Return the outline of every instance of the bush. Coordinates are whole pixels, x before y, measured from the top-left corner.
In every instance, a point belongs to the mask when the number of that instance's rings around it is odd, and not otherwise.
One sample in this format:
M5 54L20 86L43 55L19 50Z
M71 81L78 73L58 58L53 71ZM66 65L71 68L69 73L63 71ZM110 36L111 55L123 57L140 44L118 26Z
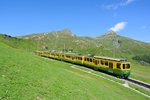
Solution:
M136 60L141 62L142 61L149 63L150 63L150 54L148 55L136 56L135 56L131 59Z

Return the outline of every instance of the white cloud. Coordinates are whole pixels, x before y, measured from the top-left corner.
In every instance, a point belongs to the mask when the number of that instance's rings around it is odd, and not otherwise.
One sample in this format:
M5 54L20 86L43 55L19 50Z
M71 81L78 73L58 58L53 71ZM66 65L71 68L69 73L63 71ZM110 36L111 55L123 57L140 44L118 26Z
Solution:
M104 4L101 6L105 9L109 9L107 10L113 9L114 10L118 8L118 5L114 4L110 4L106 5Z
M127 23L128 22L120 22L118 23L114 26L109 29L111 30L117 32L124 29Z
M115 10L121 7L126 6L132 3L134 0L124 0L121 2L110 4L104 4L103 3L102 8L110 10Z
M132 3L134 0L127 0L124 2L122 2L118 5L122 6L126 6Z

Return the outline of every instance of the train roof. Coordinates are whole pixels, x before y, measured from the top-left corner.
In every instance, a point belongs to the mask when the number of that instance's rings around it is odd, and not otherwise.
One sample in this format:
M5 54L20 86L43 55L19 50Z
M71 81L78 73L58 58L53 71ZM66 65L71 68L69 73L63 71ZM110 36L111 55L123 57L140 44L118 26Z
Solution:
M106 57L102 56L96 56L89 54L84 57L92 58L95 58L100 59L109 60L121 62L128 62L127 59L119 58ZM77 56L82 56L84 55L72 52L57 52L55 51L50 53L58 53L70 55ZM50 52L48 51L35 51L38 52Z
M94 58L103 59L116 61L123 62L127 62L127 59L119 58L106 57L100 56L94 56Z
M71 52L73 53L69 52L71 53L68 52L66 53L61 53L64 54L76 56L84 56L81 54L75 53Z

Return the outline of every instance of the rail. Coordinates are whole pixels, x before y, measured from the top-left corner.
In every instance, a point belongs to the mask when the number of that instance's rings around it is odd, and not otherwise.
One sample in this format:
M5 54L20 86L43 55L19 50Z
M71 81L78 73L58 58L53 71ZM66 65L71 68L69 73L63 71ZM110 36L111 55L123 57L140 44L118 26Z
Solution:
M141 87L145 89L150 91L150 84L137 80L132 78L127 78L129 79L124 79L127 81Z

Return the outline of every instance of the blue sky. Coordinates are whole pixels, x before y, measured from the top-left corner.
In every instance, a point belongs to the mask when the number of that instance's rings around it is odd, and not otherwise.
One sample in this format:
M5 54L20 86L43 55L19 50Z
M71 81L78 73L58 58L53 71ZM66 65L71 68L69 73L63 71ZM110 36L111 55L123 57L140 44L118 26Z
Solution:
M150 43L150 0L0 0L0 33L3 33L8 34L14 36L19 36L34 33L56 31L66 28L70 29L73 33L79 36L93 36L93 37L101 35L105 33L110 29L116 31L120 35L132 38L138 40Z

